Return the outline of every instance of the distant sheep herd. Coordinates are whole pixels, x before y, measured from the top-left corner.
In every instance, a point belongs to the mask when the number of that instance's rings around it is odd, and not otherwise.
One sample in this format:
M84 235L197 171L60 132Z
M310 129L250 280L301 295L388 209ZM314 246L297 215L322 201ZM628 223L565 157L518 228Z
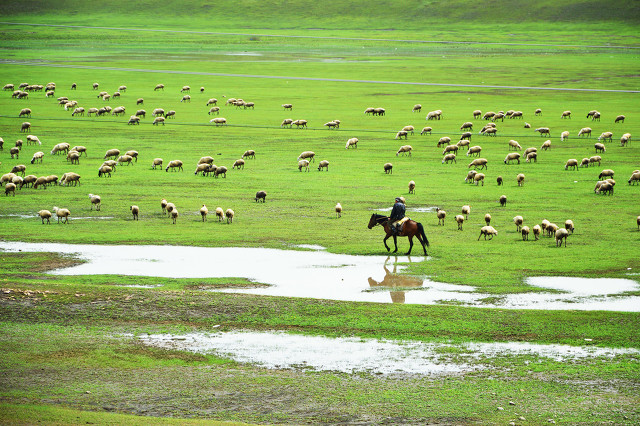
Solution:
M456 144L447 136L441 137L436 144L439 148L444 146L442 164L457 163L456 159L459 149L466 148L467 157L477 157L468 164L469 171L464 182L484 185L486 175L476 170L487 169L488 160L480 157L482 146L470 144L474 123L468 120L460 126L461 136ZM17 165L0 178L0 184L5 184L5 196L15 196L16 190L25 187L46 189L49 185L79 186L81 177L75 172L64 173L60 179L55 175L44 176L26 175L26 165ZM557 246L566 245L567 237L574 232L573 221L567 220L563 229L546 220L529 228L524 225L522 216L515 216L514 223L525 241L531 230L537 241L541 233L555 237ZM125 116L126 106L107 106L84 108L75 101L63 96L57 98L57 103L73 116ZM98 169L98 177L110 178L117 168L138 162L138 151L128 150L122 156L119 149L109 149L104 156L104 162ZM523 111L489 111L473 110L473 119L488 121L477 133L487 136L496 136L498 129L495 122L506 119L523 119ZM507 146L508 153L504 159L504 164L520 163L522 158L528 163L538 162L538 149L532 146L524 150L517 140L509 140ZM44 91L47 98L55 97L56 83L41 85L21 83L16 91L14 84L6 84L3 89L12 92L12 99L27 100L30 93ZM226 177L228 167L215 165L213 156L204 156L197 163L194 175ZM71 165L79 164L82 155L88 156L84 146L71 146L67 143L57 143L51 150L50 155L66 154L66 159ZM613 170L605 169L599 175L593 191L597 194L613 195L615 183ZM595 155L588 158L567 160L563 168L568 171L600 164L603 157ZM227 125L227 119L219 116L221 109L216 98L209 98L206 103L209 115L216 114L209 122L219 127ZM156 126L176 117L176 111L153 108L151 115ZM310 163L315 161L315 152L305 151L298 156L298 171L308 172ZM596 154L607 152L605 142L613 142L613 132L607 131L600 134L594 146ZM104 102L121 97L128 87L121 85L111 94L105 91L98 92L97 98ZM176 206L163 199L161 203L162 212L167 214L175 225L179 216ZM491 239L499 233L490 225L491 215L485 214L486 226L482 227L479 238ZM229 97L224 105L245 109L254 109L256 103ZM280 127L308 128L308 120L287 118L281 122ZM245 168L245 159L255 159L255 150L247 150L230 168L240 170ZM218 207L215 211L219 221L233 222L234 210ZM406 139L416 131L413 125L407 125L395 133L395 139ZM59 223L67 223L71 214L69 209L53 207ZM141 119L146 117L146 109L138 109L128 120L128 125L140 125ZM364 110L365 115L384 117L387 109L380 107L369 107ZM459 230L470 213L470 206L463 206L461 215L454 216ZM445 118L442 109L427 112L426 121L438 121ZM182 171L184 163L180 160L170 160L164 171ZM10 157L18 159L24 143L20 138L9 151ZM91 209L100 210L102 197L89 193ZM190 86L183 86L180 91L182 95L180 102L191 103ZM395 155L411 156L414 148L410 145L401 145ZM634 170L628 180L629 185L640 185L640 170ZM322 125L331 130L340 129L341 120L333 119ZM600 121L602 116L597 110L591 110L585 116L592 121ZM347 138L345 149L358 148L359 138ZM44 225L52 216L52 212L42 209L38 214ZM578 138L591 137L592 129L584 126L577 134ZM620 139L620 147L629 146L632 134L624 133ZM38 151L33 156L30 164L43 163L44 152ZM551 137L550 127L539 127L533 130L543 136ZM32 108L21 108L17 117L33 117ZM43 144L37 136L29 134L26 138L26 144ZM255 202L266 202L266 192L262 190L255 194ZM139 220L140 208L132 204L130 211L134 220ZM162 168L164 163L162 158L154 158L151 169ZM30 132L32 127L31 122L22 122L19 132ZM329 161L321 160L318 164L318 171L328 171ZM446 211L437 208L439 224L444 225ZM382 168L385 174L393 174L393 163L385 163ZM518 186L524 186L525 174L518 173L515 180ZM540 151L551 150L552 144L550 139L541 144ZM201 220L206 221L208 210L204 203L200 209ZM618 115L613 119L614 124L625 123L626 115ZM420 135L431 135L433 128L428 125L421 130ZM572 119L572 111L566 110L559 115L563 119ZM561 131L560 142L566 141L570 136L570 131ZM283 111L293 111L293 103L283 103ZM335 207L336 216L341 217L342 207L339 202ZM412 180L409 184L409 193L415 193L416 183ZM422 104L414 104L412 112L421 112ZM165 90L165 84L156 84L154 91ZM506 195L497 200L501 206L506 205ZM534 113L535 118L543 115L539 107ZM144 105L144 98L137 98L136 105ZM93 90L99 90L99 83L93 83ZM501 186L504 180L498 175L497 182ZM5 141L0 136L0 151ZM77 84L73 83L70 90L77 90ZM530 123L525 123L524 128L531 128ZM636 223L640 230L640 215Z

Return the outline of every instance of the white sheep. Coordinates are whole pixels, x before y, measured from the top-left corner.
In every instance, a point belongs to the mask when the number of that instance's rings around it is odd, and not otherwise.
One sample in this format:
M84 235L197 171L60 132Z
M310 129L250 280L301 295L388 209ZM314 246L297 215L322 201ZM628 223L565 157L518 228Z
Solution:
M466 122L462 124L460 128L461 131L467 129L472 130L473 126L473 123L471 122Z
M78 174L74 172L68 172L63 174L60 180L60 184L63 186L72 186L80 185L80 180L81 176Z
M622 135L620 141L620 146L623 146L628 145L631 138L631 134L630 133L626 133Z
M573 221L569 219L568 218L565 222L565 229L571 233L572 235L575 229Z
M175 225L178 217L179 217L179 213L177 209L178 208L173 208L170 213L173 225L174 223Z
M601 156L596 155L589 158L589 165L593 164L597 162L599 166L601 164L601 160L602 160Z
M415 181L411 180L408 185L410 195L411 194L415 194L415 185L416 187Z
M463 223L465 219L463 215L456 215L455 219L457 223L458 228L456 229L460 230L464 230L462 228Z
M473 118L476 119L480 118L481 114L482 116L482 111L480 110L474 110L473 113Z
M307 128L307 120L299 119L292 121L292 125L296 125L297 128L304 127L302 128Z
M469 148L467 152L467 156L479 156L482 150L481 146L473 146Z
M385 163L383 167L385 174L392 174L393 172L393 167L392 163Z
M623 124L626 117L625 116L625 115L619 115L615 118L614 123L622 122Z
M121 155L123 156L119 156L117 160L118 164L119 165L123 165L121 164L126 163L127 166L132 164L133 159L134 158L129 155Z
M523 224L523 217L519 215L513 218L513 221L516 226L518 232L520 231Z
M200 213L202 218L203 223L204 222L206 221L206 217L208 213L208 209L204 203L200 209Z
M449 145L451 142L451 138L447 136L440 138L437 143L437 147L439 148L444 145L445 146Z
M640 183L640 171L634 171L628 181L628 184L631 185L635 185L636 183Z
M226 178L226 176L227 168L224 166L219 166L221 167L217 167L214 172L214 177L217 178L218 178L219 175L223 175L224 178Z
M55 145L50 153L51 155L63 153L67 153L70 149L70 144L65 142L63 142Z
M347 149L350 147L357 148L357 145L359 141L357 137L356 139L355 137L347 140L346 144L345 149Z
M89 194L88 195L90 200L91 206L90 210L93 210L94 205L96 207L96 211L99 211L101 206L101 198L99 195Z
M601 152L606 152L606 148L604 144L600 143L595 143L594 145L595 151L596 153Z
M120 150L118 149L110 149L106 151L104 158L105 160L109 158L117 158L120 154Z
M546 136L550 137L550 129L547 127L541 127L536 129L535 128L535 132L539 132L541 136L547 135Z
M527 241L530 232L530 228L528 226L524 226L521 228L521 232L523 240L523 241Z
M323 171L321 170L326 169L326 171L328 171L329 161L325 160L321 160L323 161L320 161L318 167L318 171Z
M293 105L291 104L282 104L283 110L292 110Z
M420 112L422 107L422 105L420 104L415 104L412 109L412 112Z
M535 117L536 116L542 115L542 110L539 108L537 108L534 113Z
M505 164L509 164L512 162L510 161L516 160L519 165L521 156L520 153L515 152L513 153L509 153L505 158L504 162Z
M224 212L222 208L221 207L217 207L215 212L219 222L223 222L222 221L224 217Z
M478 168L482 169L483 168L487 169L487 166L488 160L484 158L477 158L479 159L474 159L470 164L469 162L468 168L469 168L473 167L474 169Z
M444 226L445 222L446 215L446 211L444 210L439 209L439 207L436 207L436 212L438 220L438 225L440 225Z
M407 132L413 135L415 130L414 126L410 125L409 125L402 127L402 130Z
M613 133L611 132L604 132L598 137L598 141L607 139L611 142L612 141Z
M284 119L281 124L281 127L283 127L287 126L291 128L294 122L294 120L289 118L290 119Z
M465 183L473 183L474 181L474 177L478 172L475 170L470 170L467 175L465 179Z
M444 155L448 153L457 153L457 152L459 148L457 144L455 145L447 145L444 150L443 149L442 155Z
M227 121L226 118L222 117L217 117L212 119L209 121L217 126L222 126L227 125Z
M408 137L408 132L403 130L399 130L401 131L398 131L395 137L395 139L401 139L404 137L406 140Z
M189 102L190 104L191 100L191 99L190 95L184 95L181 100L180 102Z
M477 187L479 183L482 182L482 186L484 186L484 184L485 174L481 173L476 173L473 179Z
M338 202L335 206L334 210L335 210L338 219L339 218L341 217L342 210L342 207L340 203Z
M449 162L454 161L452 162L457 163L456 156L456 154L452 153L451 153L444 155L444 156L442 160L442 164L449 164Z
M330 129L332 129L339 128L339 124L334 121L330 121L324 124L324 126L328 127Z
M54 206L53 209L57 217L58 224L59 224L61 219L62 219L62 223L68 224L68 222L70 214L70 210L65 208L59 208L56 206Z
M568 139L570 133L568 132L570 131L563 131L561 134L561 141L566 141L564 140Z
M183 162L180 160L171 160L165 170L167 173L170 168L171 168L172 171L176 171L176 169L180 171L184 170L183 169Z
M407 152L410 157L412 153L412 146L410 145L404 145L400 147L397 152L396 155L397 157L401 152L404 156Z
M483 226L480 231L480 236L479 234L478 241L484 234L484 239L486 240L488 235L490 240L499 233L496 229L489 225L486 226Z
M614 171L610 169L605 169L600 173L598 178L600 179L607 178L613 178L614 176Z
M184 86L183 86L180 92L182 93L186 92L190 92L190 86L186 85Z
M484 219L486 223L486 225L490 225L491 220L492 218L490 214L488 213L486 214L485 215Z
M555 231L556 248L557 247L561 247L562 245L562 241L564 238L565 247L566 249L567 239L568 235L569 237L569 231L568 233L567 229L560 228Z
M515 150L522 150L522 148L520 144L517 141L513 140L509 140L508 144L509 148L510 151L512 147Z
M459 148L466 147L468 150L470 145L470 140L466 139L460 139L456 144Z
M98 177L102 177L103 175L106 177L111 177L111 173L114 171L112 167L107 165L105 165L103 164L99 169L98 173Z
M541 228L539 224L538 226L537 224L532 228L534 236L536 241L538 240L541 232Z
M304 151L299 155L298 160L303 160L303 159L311 161L315 161L315 153L312 151Z
M152 123L152 125L157 125L162 124L164 127L165 123L165 117L161 116L160 117L156 117Z
M537 162L537 152L531 152L526 155L526 161L527 163L532 162Z
M237 168L238 170L240 169L244 169L245 161L242 159L239 159L235 160L232 166L232 169Z
M227 209L225 212L225 216L227 220L227 224L229 224L233 222L233 219L235 215L234 211L231 209Z
M592 130L590 127L584 127L586 128L581 128L581 129L578 134L578 137L587 136L591 136Z
M42 163L44 155L44 152L39 151L39 152L34 153L32 158L31 160L31 164L35 164L36 162L41 163Z
M169 204L166 199L162 199L161 202L160 202L163 214L165 214L167 209L168 204Z
M567 170L570 168L574 168L574 170L578 170L578 163L577 159L569 159L565 164L565 170Z
M303 167L308 173L309 169L309 161L307 160L299 160L298 163L298 167L299 171L302 171Z
M551 140L546 140L541 147L541 150L547 150L551 148Z
M207 102L206 106L212 105L216 105L217 103L217 99L215 98L210 98Z
M153 161L152 165L152 169L156 169L156 167L160 166L160 170L162 168L163 160L162 158L155 158Z
M501 206L501 207L505 207L507 202L507 198L506 195L501 195L498 201Z
M48 210L41 210L37 212L42 221L42 223L43 225L46 218L47 224L50 224L50 218L52 217L52 213Z
M461 210L462 214L463 214L467 217L465 218L468 219L468 215L470 214L470 206L466 205L464 205Z
M10 192L15 198L16 183L15 185L13 182L9 182L5 184L5 196L8 196Z
M517 175L517 182L518 186L522 186L524 185L525 175L521 173Z
M427 134L431 134L432 130L432 127L428 126L427 126L423 128L421 132L421 135Z
M253 150L247 150L243 153L242 157L243 159L246 158L248 159L249 158L255 159L255 151Z
M571 111L564 111L561 115L561 119L571 118Z

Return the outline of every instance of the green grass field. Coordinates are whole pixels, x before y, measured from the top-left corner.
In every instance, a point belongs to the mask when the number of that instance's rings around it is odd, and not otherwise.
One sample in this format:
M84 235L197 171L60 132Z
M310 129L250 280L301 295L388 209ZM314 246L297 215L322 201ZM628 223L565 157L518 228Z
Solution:
M308 2L217 2L214 8L197 1L160 5L146 1L114 14L113 3L62 2L54 14L44 2L0 5L1 84L56 84L55 97L33 91L25 101L11 98L11 91L0 92L0 176L19 163L35 176L75 172L81 174L81 186L19 189L14 197L0 194L0 237L5 240L106 244L154 244L288 248L296 244L318 244L335 253L385 255L380 229L366 229L371 212L391 206L396 195L405 196L409 208L440 208L447 211L445 226L439 226L435 211L409 213L424 226L431 244L428 261L411 263L408 272L450 284L471 284L492 295L540 291L525 284L527 276L635 277L638 267L640 186L626 184L633 170L640 169L640 135L638 6L631 2L565 2L496 10L465 2L400 2L376 8L345 0L330 16L320 12L327 6ZM637 423L638 363L634 357L562 363L516 357L508 362L496 360L492 370L441 380L265 370L212 357L144 349L130 340L114 344L111 334L223 329L288 330L296 333L432 341L517 341L581 346L587 336L601 347L638 348L638 315L634 313L563 311L511 311L444 306L402 306L203 293L198 286L245 285L238 279L156 280L162 289L133 290L116 285L153 280L120 276L70 277L48 275L45 271L74 261L57 255L0 253L3 295L0 310L2 419L12 423L130 422L116 415L191 418L257 423L382 423L503 424L524 415L523 424L540 424L550 418L569 424ZM438 139L447 135L456 143L466 120L474 123L471 145L479 145L489 162L484 187L464 183L470 160L461 149L455 164L443 164ZM553 238L523 241L511 219L519 214L530 227L546 219L561 226L570 218L577 228L563 248L556 248ZM138 162L102 179L96 175L107 149L138 150ZM58 96L68 96L85 108L126 106L124 117L73 117L57 104ZM473 111L521 110L524 119L498 121L496 138L477 134L486 121L472 117ZM595 156L594 142L605 131L614 132L599 165L566 172L565 161ZM538 150L538 163L503 164L511 138ZM55 206L70 208L73 219L69 225L42 225L35 213ZM207 154L229 169L226 178L194 176L196 162ZM43 146L24 145L17 160L9 154L26 119ZM77 166L49 152L59 142L88 147ZM601 170L614 169L616 184L612 197L593 193ZM155 157L183 160L185 171L174 173L150 168ZM227 126L209 124L207 99L216 97ZM499 234L492 241L476 240L487 212ZM308 149L317 153L309 173L297 171L297 156ZM161 198L174 202L180 213L176 226L160 211ZM235 210L234 224L220 224L212 216L217 206ZM164 126L152 126L154 107L177 112ZM230 168L247 148L257 152L241 171ZM255 103L255 109L239 109L223 104L231 96ZM463 205L471 205L471 215L459 232L454 220ZM128 87L118 100L102 101L96 91L115 92L121 84ZM309 120L308 129L281 128L284 118ZM141 107L148 113L139 126L127 125L128 117ZM417 129L405 142L393 138L406 124ZM496 411L508 398L518 399L518 410ZM88 193L101 195L102 210L91 210ZM363 115L366 107L385 107L385 117ZM425 121L426 113L442 109L443 120ZM412 156L394 155L403 144L413 145ZM181 102L183 85L191 86L191 102ZM45 152L43 164L29 164L36 151ZM268 192L265 205L253 200L257 190ZM203 224L198 211L205 203L211 218ZM140 221L133 221L128 206L140 206ZM540 137L533 128L550 127L551 138ZM584 117L593 108L601 112L601 122ZM343 148L350 137L359 138L358 149ZM592 127L591 138L577 138L579 129ZM620 135L631 132L631 144L620 147ZM322 124L339 118L340 129L330 130ZM317 171L319 160L329 160L329 172ZM345 208L338 220L333 208L337 201ZM25 106L33 110L30 118L17 117ZM393 162L393 175L383 173L385 162ZM522 188L515 183L519 172L527 176ZM408 181L416 181L416 194L408 194ZM399 239L400 253L408 249L407 239ZM540 149L547 138L553 143L549 152ZM418 134L427 125L434 128L431 135ZM497 203L503 193L509 200L504 208ZM619 113L626 115L625 123L613 123ZM572 119L561 119L564 110L572 110ZM570 131L569 140L560 141L561 131ZM283 103L292 103L294 111L283 111ZM411 112L416 103L422 104L422 113ZM87 410L102 416L85 418Z

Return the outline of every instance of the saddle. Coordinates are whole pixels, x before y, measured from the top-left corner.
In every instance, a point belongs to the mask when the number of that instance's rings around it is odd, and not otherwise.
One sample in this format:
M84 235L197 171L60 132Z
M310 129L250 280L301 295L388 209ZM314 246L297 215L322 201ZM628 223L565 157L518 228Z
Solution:
M398 221L396 225L397 232L398 234L402 232L404 223L410 220L410 218L405 216L405 217Z

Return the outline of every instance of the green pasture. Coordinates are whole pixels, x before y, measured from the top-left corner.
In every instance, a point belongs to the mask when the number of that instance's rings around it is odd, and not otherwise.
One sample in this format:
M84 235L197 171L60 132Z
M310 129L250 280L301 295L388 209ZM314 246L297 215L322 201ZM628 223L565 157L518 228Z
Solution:
M443 1L362 10L356 2L345 2L334 18L311 19L320 3L218 2L215 12L198 2L183 3L184 9L144 1L115 15L112 4L60 2L58 14L46 9L46 1L0 6L0 85L57 83L54 98L33 91L27 100L12 99L10 91L0 91L0 176L21 163L36 177L73 171L82 175L80 186L18 189L14 197L0 193L0 238L8 241L292 248L300 244L318 244L335 253L385 255L381 229L366 229L371 214L392 206L395 196L405 196L411 218L422 223L431 244L425 261L417 241L408 272L443 283L471 285L493 295L541 291L524 282L530 276L569 276L637 279L638 267L640 185L627 185L631 172L640 168L637 6L621 1L605 15L572 1L555 7L543 0L530 12L547 14L537 21L517 7L496 14L496 25L486 25L479 6L447 8ZM143 348L128 334L244 329L441 342L510 341L578 345L637 348L639 315L631 312L517 311L441 306L384 305L265 297L203 292L201 288L249 285L244 279L159 279L127 277L115 270L112 276L70 277L48 275L47 270L77 261L52 254L0 254L0 348L0 420L11 423L157 422L158 417L261 423L382 423L503 424L525 416L521 424L541 424L551 418L567 424L637 423L638 363L634 357L585 360L569 364L526 357L492 360L492 369L449 378L394 377L266 370L215 357ZM480 145L489 162L484 187L464 183L470 159L462 149L455 164L443 164L438 139L447 135L456 143L466 120L474 123L471 145ZM577 228L560 249L552 238L523 241L512 220L518 214L530 228L546 219L561 226L570 218ZM68 96L85 108L126 106L124 117L73 117L57 104L58 96ZM107 149L138 150L138 162L119 167L109 179L96 175ZM498 121L496 138L477 134L486 121L471 117L473 111L521 110L524 119ZM613 131L600 165L567 172L564 162L596 155L594 144L602 132ZM538 150L538 163L503 164L511 138ZM196 162L207 154L229 169L226 178L195 176ZM88 147L78 166L48 152L59 142ZM71 209L71 224L41 224L37 211L55 206ZM616 185L612 196L593 194L601 170L614 169ZM184 161L181 173L151 169L153 158ZM206 102L215 97L228 126L214 127ZM492 241L477 240L487 212L499 234ZM298 171L297 156L308 149L317 153L308 173ZM175 203L180 215L175 226L160 209L161 198ZM154 107L177 112L164 126L152 126ZM236 211L233 224L218 223L213 212L217 206ZM257 151L241 171L230 167L248 148ZM309 120L308 129L281 128L284 118ZM97 91L115 92L121 84L128 86L119 99L99 100ZM255 110L224 105L231 96L255 103ZM128 117L141 107L148 113L139 126L127 125ZM472 208L460 232L454 219L464 204ZM309 15L287 19L282 9L308 8ZM393 138L407 124L417 129L406 141ZM101 195L102 210L91 210L88 193ZM364 115L366 107L385 107L383 118ZM15 160L8 152L19 138L26 143ZM120 285L162 283L158 289L130 289ZM442 121L425 121L426 113L442 109ZM438 225L435 207L448 211L444 227ZM413 145L412 156L395 155L403 144ZM181 102L183 85L191 86L191 102ZM405 40L468 41L472 43L414 43ZM27 134L37 135L43 146L26 145ZM45 152L43 164L29 164L36 151ZM344 149L347 138L358 137L358 149ZM266 204L254 202L257 190L267 191ZM533 128L550 127L551 138L540 137ZM323 123L339 118L341 128L330 131ZM601 122L584 117L593 108L601 112ZM130 205L140 206L140 221L132 221ZM16 23L90 26L95 28L20 25ZM592 127L591 138L577 138L579 129ZM620 147L620 135L631 132L631 144ZM198 212L203 203L210 209L204 224ZM316 170L320 159L330 161L328 172ZM408 250L407 239L399 238L399 254ZM26 106L34 111L28 119L17 115ZM30 133L19 132L23 121L32 123ZM518 173L526 174L525 186L515 184ZM416 194L408 194L408 181L416 181ZM338 201L344 208L341 219L333 211ZM393 162L393 174L384 174L385 162ZM540 151L547 138L553 143L550 151ZM509 200L504 208L497 201L503 193ZM572 119L560 119L564 110L572 110ZM244 20L234 7L247 6ZM434 127L431 134L419 135L424 126ZM619 113L627 116L624 123L613 123ZM569 140L560 141L561 131L569 130ZM283 111L283 103L293 103L293 111Z

